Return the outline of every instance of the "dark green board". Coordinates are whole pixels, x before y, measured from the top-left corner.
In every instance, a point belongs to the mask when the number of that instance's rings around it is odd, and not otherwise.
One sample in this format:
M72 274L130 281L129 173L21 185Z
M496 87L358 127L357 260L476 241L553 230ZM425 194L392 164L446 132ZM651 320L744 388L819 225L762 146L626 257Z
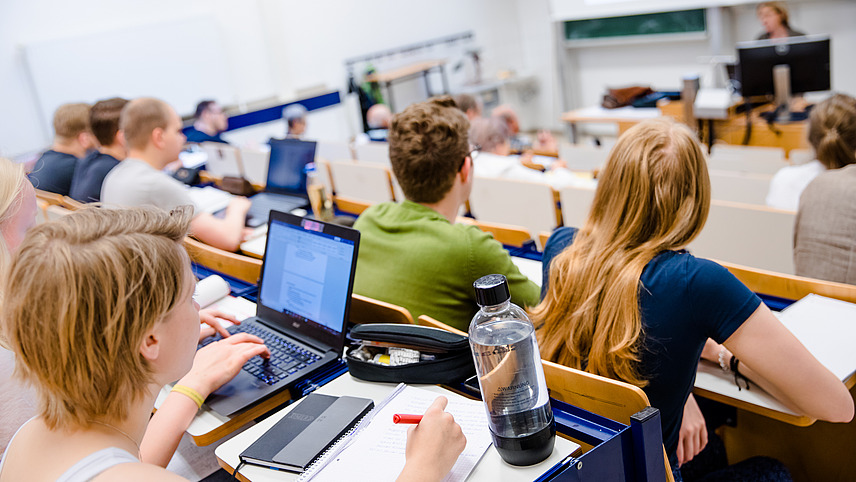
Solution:
M565 23L565 39L570 40L595 39L630 36L704 32L706 27L705 9L689 10L625 16L567 21Z

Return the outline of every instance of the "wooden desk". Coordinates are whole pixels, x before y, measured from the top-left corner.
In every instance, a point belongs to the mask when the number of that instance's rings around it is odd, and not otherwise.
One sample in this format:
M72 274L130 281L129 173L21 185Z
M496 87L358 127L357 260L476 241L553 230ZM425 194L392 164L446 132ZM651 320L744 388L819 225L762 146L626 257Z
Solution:
M387 95L387 103L391 111L395 112L393 96L391 87L393 83L420 76L425 78L427 88L429 92L429 97L435 95L431 92L427 77L431 71L436 69L440 72L443 84L443 93L449 93L448 81L446 77L444 67L447 60L426 60L388 71L383 72L379 72L366 76L366 81L371 82L377 82L386 87Z
M513 467L503 462L495 448L491 446L470 476L469 480L501 480L505 481L516 480L527 481L534 480L547 470L578 449L580 445L560 437L556 437L555 449L550 457L541 463L528 467ZM219 446L215 452L221 467L231 474L239 461L239 454L289 412L295 405L291 405ZM377 402L382 400L396 385L367 382L356 379L349 374L345 374L318 390L317 393L332 395L341 395L345 394L371 398ZM250 465L242 467L237 476L238 480L258 482L295 480L299 475ZM439 395L451 393L441 387L430 385L419 386L435 392Z
M796 414L773 397L753 384L752 390L738 390L731 376L722 372L719 367L705 361L700 361L695 382L694 394L733 406L744 411L763 416L770 419L801 427L812 425L817 420L808 417ZM540 286L542 278L541 262L512 256L513 263L531 280ZM856 373L843 382L849 388L853 388L856 383Z
M637 123L647 119L665 116L683 122L683 105L681 101L660 101L657 108L642 108L624 107L616 109L605 109L599 106L587 107L567 112L562 115L561 119L570 125L572 142L576 143L578 139L577 123L618 123L619 135ZM751 134L748 145L757 146L782 147L788 157L791 150L808 148L807 133L807 122L803 121L789 124L775 124L775 132L759 114L766 109L762 107L751 114L750 118L752 126ZM742 144L747 122L745 114L737 114L733 108L731 116L725 120L714 120L713 125L715 140L734 145ZM707 139L706 126L700 134L703 139Z
M660 117L663 115L658 108L644 108L624 107L613 109L608 109L598 106L591 106L567 112L561 116L561 120L569 124L571 131L571 142L577 143L579 137L577 124L582 123L617 123L619 128L619 135L637 123L649 119Z

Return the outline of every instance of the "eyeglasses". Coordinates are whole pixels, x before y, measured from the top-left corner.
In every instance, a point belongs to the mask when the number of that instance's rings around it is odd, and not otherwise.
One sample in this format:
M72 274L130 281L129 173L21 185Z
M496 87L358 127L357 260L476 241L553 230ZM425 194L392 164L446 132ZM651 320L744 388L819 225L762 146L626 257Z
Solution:
M478 145L474 145L470 144L470 150L466 156L462 160L459 167L458 172L462 169L464 164L467 157L474 161L474 160L478 155L482 147Z

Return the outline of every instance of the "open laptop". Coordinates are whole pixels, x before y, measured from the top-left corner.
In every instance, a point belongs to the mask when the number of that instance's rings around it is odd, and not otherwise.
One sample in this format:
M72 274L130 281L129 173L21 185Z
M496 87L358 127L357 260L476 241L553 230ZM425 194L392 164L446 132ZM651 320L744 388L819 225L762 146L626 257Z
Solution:
M306 187L306 176L305 165L314 161L317 142L294 139L273 139L269 142L271 148L265 190L251 198L252 204L247 217L247 225L253 228L262 224L268 219L268 213L272 210L287 212L297 208L305 208L309 205Z
M257 304L257 315L229 329L230 333L247 332L263 338L271 353L270 361L257 356L247 362L235 378L209 396L206 402L213 411L228 416L299 381L340 358L343 351L359 243L359 232L353 229L271 210Z

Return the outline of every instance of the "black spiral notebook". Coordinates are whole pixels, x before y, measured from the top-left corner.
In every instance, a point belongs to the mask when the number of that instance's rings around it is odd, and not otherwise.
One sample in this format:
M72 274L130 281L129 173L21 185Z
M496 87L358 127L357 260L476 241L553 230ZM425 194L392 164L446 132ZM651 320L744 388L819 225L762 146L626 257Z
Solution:
M335 442L350 431L374 406L373 400L347 396L337 397L312 393L307 396L261 437L240 454L240 462L295 472L303 472Z

